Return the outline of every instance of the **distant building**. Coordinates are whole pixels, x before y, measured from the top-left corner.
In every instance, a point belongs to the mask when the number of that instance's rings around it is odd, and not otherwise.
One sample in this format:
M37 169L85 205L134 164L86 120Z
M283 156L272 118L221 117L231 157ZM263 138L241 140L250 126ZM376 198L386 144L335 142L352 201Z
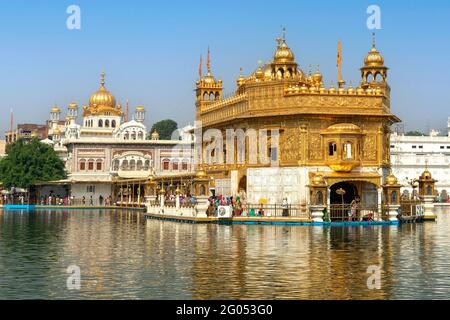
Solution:
M450 191L450 117L448 123L447 135L439 135L439 131L431 130L428 136L408 136L403 134L395 133L391 134L390 142L391 162L394 175L396 175L400 183L404 185L404 189L412 192L412 188L409 184L411 179L418 178L423 171L424 166L428 168L434 178L438 180L436 184L436 189L440 194L444 189L446 192Z
M0 158L4 157L6 153L6 141L4 140L0 140Z
M36 124L18 124L16 129L12 131L7 131L5 134L5 138L6 144L10 144L15 142L20 139L30 139L34 137L38 138L40 140L45 140L48 136L48 127L46 124L42 125Z

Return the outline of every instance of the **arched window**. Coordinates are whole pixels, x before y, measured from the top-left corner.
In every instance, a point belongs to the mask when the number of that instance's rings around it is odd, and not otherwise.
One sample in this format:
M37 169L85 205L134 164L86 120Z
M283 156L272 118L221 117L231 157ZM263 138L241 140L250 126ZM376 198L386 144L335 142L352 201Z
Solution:
M105 127L108 128L109 128L110 124L109 120L106 120L105 123Z
M335 142L330 142L328 146L328 155L331 156L335 156L335 155L337 151L337 146Z
M172 167L174 171L178 171L179 167L178 162L173 162Z
M220 96L219 92L216 92L215 95L215 100L219 100Z
M136 169L137 171L141 171L143 167L143 163L142 160L138 160L136 165Z
M182 169L183 171L187 171L188 169L188 165L187 161L183 161L182 164Z
M85 171L86 169L86 160L80 160L79 165L79 170L81 171Z
M88 163L88 171L93 171L94 169L94 160L89 160Z
M432 192L432 187L431 186L427 186L426 191L427 189L427 195L433 195Z
M129 140L129 132L127 132L129 131L125 132L124 136L124 140Z
M323 205L323 193L320 191L319 190L316 194L315 200L315 204L318 205Z
M170 161L168 159L164 159L163 162L163 170L168 171L169 169Z
M141 130L138 134L138 140L143 140L144 138L143 132Z
M150 169L150 160L146 160L144 166L144 170L146 170L146 171Z
M130 166L130 171L135 171L136 169L136 161L134 160L130 160L129 168Z
M101 160L97 160L96 165L96 171L102 171L102 167L104 166L102 166L102 162Z
M122 164L121 169L124 171L128 170L128 160L123 160Z
M136 140L136 132L132 132L131 136L131 140Z
M353 144L350 142L345 142L343 146L343 159L346 160L352 160L354 158L353 155L354 150L353 149Z
M111 125L112 128L115 128L116 126L116 121L114 120L112 120Z
M119 169L120 164L119 159L118 161L117 159L113 161L113 171L118 171Z
M209 99L209 95L206 91L203 96L203 100L206 101L210 100Z
M392 191L391 196L391 204L396 204L397 202L397 193L396 191Z
M100 119L98 122L98 127L103 127L103 120Z

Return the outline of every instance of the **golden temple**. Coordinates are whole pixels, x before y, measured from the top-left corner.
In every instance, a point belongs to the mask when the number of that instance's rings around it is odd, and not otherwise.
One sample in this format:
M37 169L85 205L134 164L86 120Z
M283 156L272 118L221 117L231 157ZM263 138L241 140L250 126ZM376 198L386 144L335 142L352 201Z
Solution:
M265 151L258 150L260 157L262 152L268 154L262 155L277 162L277 169L273 168L273 163L250 163L248 157L242 164L237 161L230 164L224 161L206 161L209 142L203 142L203 169L212 180L217 193L235 194L244 190L255 204L259 198L269 198L269 202L280 203L283 197L288 197L291 203L298 203L305 207L311 200L307 187L316 175L322 177L325 185L329 188L329 202L338 201L334 194L333 186L345 188L349 197L371 193L366 202L380 203L382 184L389 173L390 161L389 138L391 125L400 121L390 110L390 88L387 82L388 69L381 54L377 49L374 41L363 62L360 84L354 89L351 85L346 88L344 80L339 79L337 87L326 87L319 68L314 72L305 73L296 62L294 54L284 36L277 38L277 46L272 60L265 64L260 63L255 72L247 76L240 74L235 92L231 97L223 98L223 83L212 75L208 54L208 72L196 82L196 121L202 125L203 132L213 128L220 130L224 136L227 129L277 130L279 134L278 148L269 145Z

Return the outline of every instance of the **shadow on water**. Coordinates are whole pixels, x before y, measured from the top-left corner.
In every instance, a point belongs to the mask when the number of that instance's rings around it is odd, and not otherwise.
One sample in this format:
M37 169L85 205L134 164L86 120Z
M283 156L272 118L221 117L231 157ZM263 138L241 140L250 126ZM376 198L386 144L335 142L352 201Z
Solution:
M144 219L141 213L105 210L38 211L33 213L0 212L0 298L101 299L115 298L146 299L404 299L441 299L450 297L450 216L445 212L440 212L438 222L397 226L345 227L332 227L233 225L197 225ZM81 271L81 290L67 290L66 280L70 276L65 270L72 265L79 266ZM381 289L369 289L366 282L371 275L367 271L371 265L381 269Z

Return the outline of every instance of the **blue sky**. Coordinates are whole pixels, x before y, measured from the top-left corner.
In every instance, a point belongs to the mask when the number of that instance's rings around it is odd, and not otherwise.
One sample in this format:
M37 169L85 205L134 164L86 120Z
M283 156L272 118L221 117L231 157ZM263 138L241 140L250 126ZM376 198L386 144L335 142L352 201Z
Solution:
M384 56L390 71L388 80L392 89L392 110L404 121L406 129L445 128L449 113L450 65L450 1L445 1L278 1L110 1L98 0L44 1L0 0L0 104L2 112L0 131L5 131L9 125L9 110L13 107L16 123L43 122L48 118L49 109L56 103L65 109L71 100L75 100L80 106L88 103L89 96L98 89L101 70L105 69L107 87L123 105L128 98L131 106L144 105L147 109L147 124L166 118L173 118L181 125L194 121L194 87L198 72L198 64L200 53L205 57L208 45L211 49L213 74L223 79L225 93L233 91L240 66L246 75L256 69L259 60L267 61L272 57L276 44L275 39L281 32L281 25L287 28L287 43L293 50L302 69L308 72L308 66L320 64L326 84L336 83L336 51L338 38L342 40L343 78L357 86L360 79L359 69L371 44L371 31L366 28L366 8L374 3L381 7L382 29L377 31L377 46ZM81 30L66 29L67 7L73 3L81 7Z

